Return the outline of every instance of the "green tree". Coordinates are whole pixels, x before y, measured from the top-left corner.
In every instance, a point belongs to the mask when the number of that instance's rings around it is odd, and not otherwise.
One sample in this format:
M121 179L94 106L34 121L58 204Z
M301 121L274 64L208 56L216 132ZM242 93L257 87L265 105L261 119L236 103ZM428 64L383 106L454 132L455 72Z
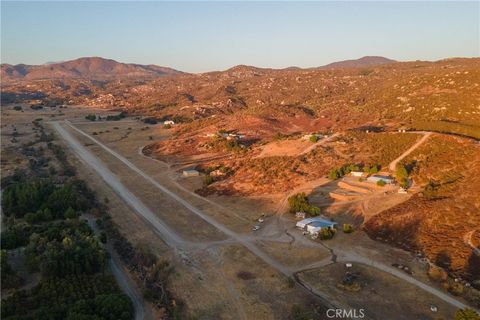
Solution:
M378 165L374 165L369 169L369 173L372 174L378 173L379 169Z
M311 135L309 138L309 139L312 143L316 143L319 139L317 135Z
M386 185L385 181L383 180L378 180L376 184L377 184L377 185L382 187Z
M455 320L480 320L480 317L478 313L473 310L469 308L464 308L466 309L461 309L456 312L455 316Z
M87 114L89 115L85 116L85 119L91 121L96 121L96 117L97 118L95 114Z
M67 219L74 219L78 217L78 216L74 209L70 207L65 211L64 217Z
M401 181L407 178L408 178L408 172L404 165L399 165L397 168L396 172L396 176L399 181Z
M308 200L305 193L298 193L288 198L289 210L291 213L302 212L308 212L310 208L310 206L308 202Z
M208 174L204 176L203 181L204 185L207 186L211 184L215 181L213 177L210 175Z
M328 178L332 180L336 180L341 177L340 176L338 169L334 169L330 170L328 174Z
M343 232L346 233L352 233L354 230L354 226L350 224L343 224Z

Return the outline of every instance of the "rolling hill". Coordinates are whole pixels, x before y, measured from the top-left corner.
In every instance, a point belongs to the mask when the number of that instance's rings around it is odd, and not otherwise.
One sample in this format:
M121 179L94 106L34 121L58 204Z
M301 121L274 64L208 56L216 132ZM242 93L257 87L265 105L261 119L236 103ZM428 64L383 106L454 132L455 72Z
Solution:
M1 64L1 75L3 80L15 80L64 79L87 79L92 80L99 79L130 78L149 78L176 75L184 73L171 68L152 65L145 65L121 63L110 59L106 59L98 57L87 57L59 63L40 65L29 65L21 64L15 65Z

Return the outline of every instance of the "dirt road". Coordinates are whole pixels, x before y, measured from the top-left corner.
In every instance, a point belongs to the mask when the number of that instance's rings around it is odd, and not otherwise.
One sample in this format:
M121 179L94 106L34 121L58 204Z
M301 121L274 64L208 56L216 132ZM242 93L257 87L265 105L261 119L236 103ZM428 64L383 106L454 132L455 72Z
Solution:
M66 130L57 122L53 122L54 127L71 147L78 156L91 167L136 211L147 219L155 229L156 232L171 246L175 249L186 245L194 247L194 245L183 239L161 221L137 198L121 184L119 180L101 161L82 145ZM128 160L99 141L67 122L66 123L69 127L92 141L123 163L129 168L161 191L175 200L191 212L218 229L223 232L232 239L245 247L269 265L283 274L289 277L293 275L298 271L285 266L274 259L256 246L251 240L249 236L238 234L212 218L186 201L176 194L166 188L141 170ZM335 248L335 254L338 255L338 261L349 261L363 263L382 270L417 286L429 292L448 303L459 308L465 308L466 305L451 297L397 270L356 254L344 251L340 248ZM420 141L397 159L397 162L406 155L411 152L428 138L429 134L426 134ZM326 263L322 260L321 264Z
M411 133L423 134L424 136L412 146L403 153L389 164L389 170L393 172L397 171L395 170L397 165L400 161L411 153L428 139L428 137L433 133L429 132L425 132L421 131L423 132L413 132Z
M146 317L145 307L141 295L135 288L131 280L127 274L123 271L122 264L114 250L109 245L105 245L106 250L110 253L110 267L113 274L122 291L130 298L133 304L135 312L135 320L148 319L152 317ZM95 234L99 235L100 231L97 226L93 217L82 216L82 218L85 218L87 222Z
M340 135L340 133L334 133L336 134L332 134L330 137L321 139L304 150L299 154L302 155L306 154L313 150L319 146L324 144L325 143L329 142L334 139Z
M472 248L473 253L479 256L480 256L480 248L475 247L475 246L473 243L472 238L475 232L479 230L472 230L464 235L464 242L469 246Z

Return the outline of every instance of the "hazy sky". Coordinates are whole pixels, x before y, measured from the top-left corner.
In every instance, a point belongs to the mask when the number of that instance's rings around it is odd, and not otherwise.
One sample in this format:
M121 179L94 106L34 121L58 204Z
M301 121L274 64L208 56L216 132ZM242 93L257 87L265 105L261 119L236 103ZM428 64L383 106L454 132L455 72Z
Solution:
M163 65L191 72L222 70L238 64L245 64L263 67L317 66L338 60L357 58L367 55L380 55L399 60L435 60L453 56L471 57L480 55L480 2L253 2L28 2L1 2L1 63L16 63L39 64L54 61L63 61L85 56L100 56L126 62Z

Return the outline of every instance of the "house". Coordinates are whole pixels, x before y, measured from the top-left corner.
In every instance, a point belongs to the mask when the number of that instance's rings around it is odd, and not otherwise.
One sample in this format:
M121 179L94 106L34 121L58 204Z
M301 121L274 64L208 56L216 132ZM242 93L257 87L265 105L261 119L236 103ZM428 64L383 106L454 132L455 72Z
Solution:
M350 174L355 177L362 177L364 174L364 172L360 171L351 171Z
M167 120L162 123L165 125L174 125L175 124L174 121L170 120Z
M368 183L369 182L378 183L379 181L383 181L387 184L391 184L395 182L394 178L388 176L380 175L373 175L367 178Z
M297 222L295 226L301 230L305 231L312 235L315 235L319 233L321 229L325 229L326 228L331 229L336 228L337 224L337 223L325 219L319 218L308 218Z
M301 220L296 223L296 227L302 230L305 230L307 225L315 220L315 218L308 218Z
M304 212L296 212L295 217L297 219L305 219L306 213Z
M190 170L183 170L183 176L186 177L191 177L198 176L200 175L198 171L193 169L188 169Z
M337 224L337 223L330 221L322 219L315 219L317 220L313 221L306 226L306 230L310 235L314 236L318 234L322 229L332 229L336 228Z

